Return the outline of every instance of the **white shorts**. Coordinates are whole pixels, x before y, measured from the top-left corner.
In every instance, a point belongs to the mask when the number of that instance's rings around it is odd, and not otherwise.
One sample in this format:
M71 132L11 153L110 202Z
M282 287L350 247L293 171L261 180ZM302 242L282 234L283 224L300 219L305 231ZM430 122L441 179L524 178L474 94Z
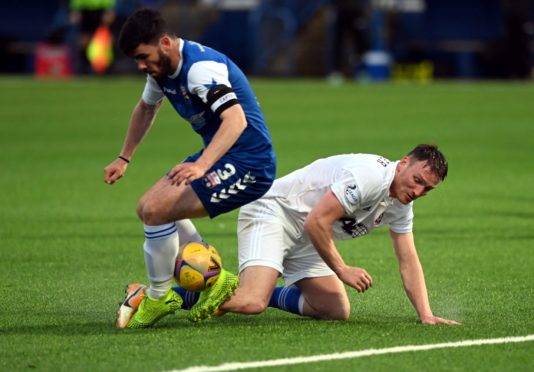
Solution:
M335 275L322 259L303 230L303 221L291 217L276 200L271 198L257 200L242 207L239 214L238 227L238 238L239 272L250 266L264 266L273 268L279 272L288 286L293 284L302 279L307 278Z

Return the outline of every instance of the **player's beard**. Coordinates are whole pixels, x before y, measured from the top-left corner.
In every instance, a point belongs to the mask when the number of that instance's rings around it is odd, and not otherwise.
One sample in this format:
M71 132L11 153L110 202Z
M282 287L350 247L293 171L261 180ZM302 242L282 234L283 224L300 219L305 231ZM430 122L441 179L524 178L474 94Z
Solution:
M160 50L158 50L158 58L159 56L158 67L159 71L158 74L154 78L159 81L169 75L172 75L173 72L172 65L170 57L169 57Z

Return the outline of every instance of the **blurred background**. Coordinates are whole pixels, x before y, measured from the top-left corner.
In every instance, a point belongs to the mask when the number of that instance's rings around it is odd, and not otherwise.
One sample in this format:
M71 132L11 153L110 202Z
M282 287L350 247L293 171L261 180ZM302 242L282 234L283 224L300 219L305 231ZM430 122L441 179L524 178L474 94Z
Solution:
M2 0L0 7L0 73L34 75L45 78L67 78L79 75L135 75L135 65L118 51L115 44L120 28L127 16L137 8L146 7L159 9L178 36L203 43L227 54L249 75L276 77L323 77L336 80L380 81L387 80L409 80L425 82L437 79L532 79L534 75L534 0L165 0Z

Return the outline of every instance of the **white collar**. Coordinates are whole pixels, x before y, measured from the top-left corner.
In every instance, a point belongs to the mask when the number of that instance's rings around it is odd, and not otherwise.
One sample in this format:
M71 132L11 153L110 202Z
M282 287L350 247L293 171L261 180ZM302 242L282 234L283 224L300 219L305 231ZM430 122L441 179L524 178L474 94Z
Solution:
M174 73L168 76L169 78L174 79L177 77L180 72L181 69L183 64L183 49L184 43L183 39L179 38L179 44L178 48L179 56L179 63Z

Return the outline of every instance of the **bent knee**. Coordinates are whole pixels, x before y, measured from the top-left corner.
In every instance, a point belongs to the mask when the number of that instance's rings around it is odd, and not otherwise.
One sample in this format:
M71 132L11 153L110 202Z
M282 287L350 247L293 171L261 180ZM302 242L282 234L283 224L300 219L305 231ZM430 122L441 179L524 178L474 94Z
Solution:
M143 223L147 225L157 225L168 222L162 219L162 212L156 203L149 201L151 200L141 199L138 203L136 210L138 216Z
M333 320L340 320L344 321L349 319L350 315L350 305L348 306L335 309L334 309L327 314L327 318L324 319Z
M142 200L140 200L137 205L136 210L137 215L140 220L143 220L143 208L144 206Z
M313 316L316 318L324 320L348 320L350 316L350 304L348 300L342 296L334 300L326 301L314 304L312 304L313 309L315 313Z

